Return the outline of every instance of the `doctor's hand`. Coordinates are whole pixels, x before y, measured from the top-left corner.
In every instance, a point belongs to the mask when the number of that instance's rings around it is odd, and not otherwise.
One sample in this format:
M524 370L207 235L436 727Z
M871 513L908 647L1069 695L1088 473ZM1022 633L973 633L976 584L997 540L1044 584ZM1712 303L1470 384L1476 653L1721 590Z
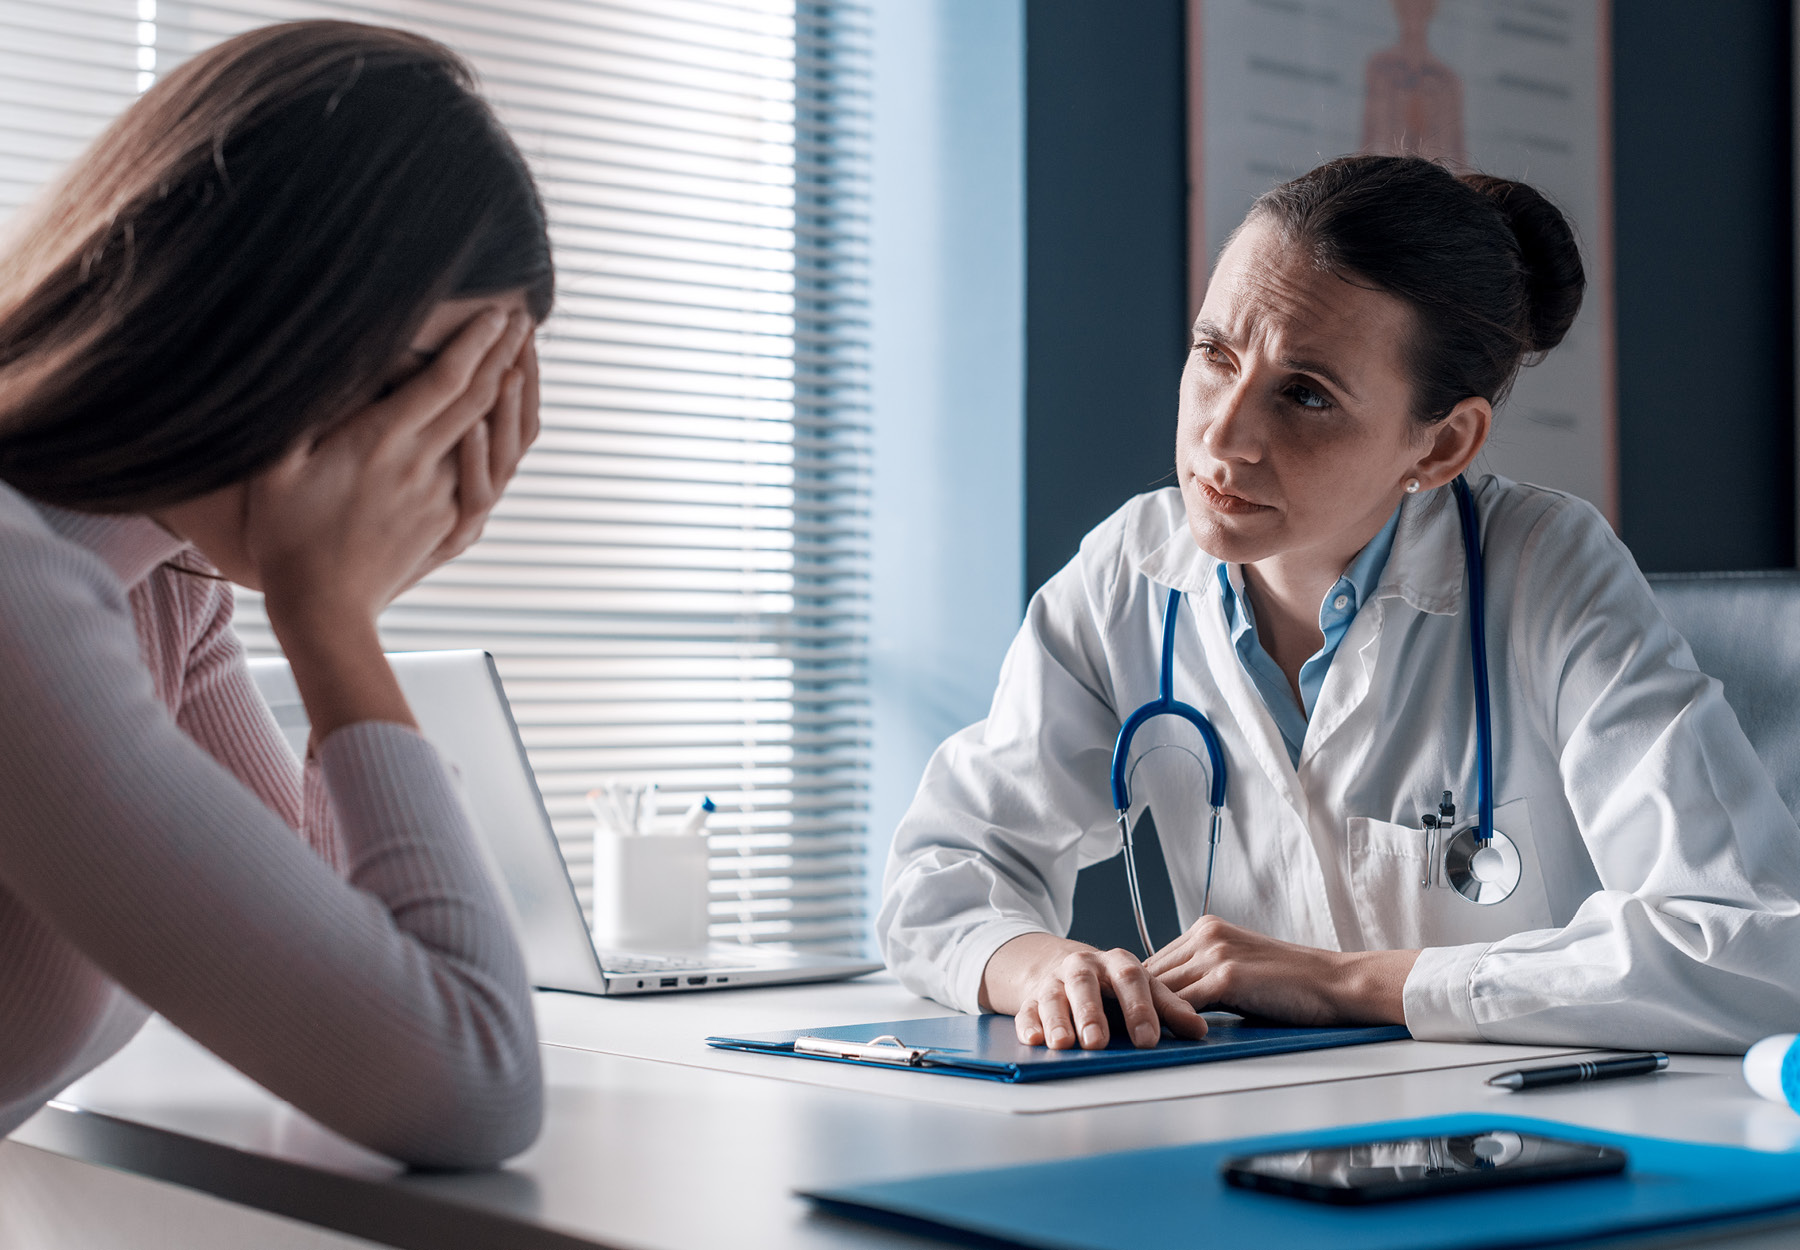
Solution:
M1017 1036L1022 1043L1064 1050L1078 1044L1085 1049L1103 1049L1111 1038L1105 1001L1115 1000L1133 1045L1142 1048L1155 1047L1165 1025L1179 1037L1200 1038L1208 1031L1205 1020L1187 1002L1151 977L1133 954L1120 949L1102 952L1084 944L1042 932L1015 937L994 953L983 972L981 1007L1014 1016Z
M1280 941L1208 915L1200 918L1185 933L1152 956L1145 965L1158 984L1199 1009L1221 1008L1298 1025L1357 1024L1404 1024L1403 987L1420 951L1334 952Z

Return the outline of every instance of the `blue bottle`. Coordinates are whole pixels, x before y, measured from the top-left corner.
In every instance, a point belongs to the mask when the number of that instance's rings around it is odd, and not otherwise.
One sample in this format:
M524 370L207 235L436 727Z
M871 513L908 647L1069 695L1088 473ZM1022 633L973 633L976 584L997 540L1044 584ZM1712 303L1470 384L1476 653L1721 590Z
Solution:
M1785 1034L1765 1038L1751 1047L1744 1058L1744 1075L1751 1088L1763 1097L1776 1102L1785 1102L1796 1111L1800 1111L1800 1034Z

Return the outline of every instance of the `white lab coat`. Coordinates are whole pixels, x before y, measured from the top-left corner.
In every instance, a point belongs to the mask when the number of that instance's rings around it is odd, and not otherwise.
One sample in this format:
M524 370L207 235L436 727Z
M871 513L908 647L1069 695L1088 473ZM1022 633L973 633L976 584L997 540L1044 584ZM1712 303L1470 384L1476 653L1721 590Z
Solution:
M1218 728L1228 765L1227 813L1212 895L1216 915L1277 938L1333 950L1425 948L1404 987L1405 1021L1417 1038L1731 1051L1800 1022L1800 834L1714 680L1698 672L1687 643L1667 624L1629 554L1590 505L1566 495L1489 477L1475 487L1486 565L1497 826L1520 847L1523 880L1507 902L1479 907L1446 888L1422 889L1426 866L1420 816L1452 788L1463 816L1473 815L1476 749L1461 532L1448 488L1408 498L1382 579L1341 643L1316 702L1297 768L1230 642L1213 560L1193 543L1177 489L1138 496L1087 536L1078 555L1036 594L1004 664L990 715L940 746L894 839L876 931L888 964L913 991L972 1012L987 959L1007 940L1028 932L1067 933L1077 870L1119 851L1108 777L1121 717L1156 696L1166 587L1185 592L1175 655L1175 697L1198 707ZM1206 864L1206 774L1196 732L1176 718L1148 722L1134 743L1133 814L1152 806L1183 925L1197 918Z

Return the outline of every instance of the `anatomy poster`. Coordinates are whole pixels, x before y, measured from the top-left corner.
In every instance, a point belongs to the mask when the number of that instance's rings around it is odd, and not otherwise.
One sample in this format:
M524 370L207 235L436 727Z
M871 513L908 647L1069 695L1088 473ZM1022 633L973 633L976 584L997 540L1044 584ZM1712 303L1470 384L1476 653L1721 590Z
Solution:
M1528 181L1559 205L1575 225L1590 283L1581 315L1563 344L1540 365L1524 369L1476 468L1579 494L1616 520L1613 386L1608 15L1605 0L1189 0L1191 214L1194 302L1198 306L1210 262L1259 192L1337 155L1357 152L1416 153L1460 167Z

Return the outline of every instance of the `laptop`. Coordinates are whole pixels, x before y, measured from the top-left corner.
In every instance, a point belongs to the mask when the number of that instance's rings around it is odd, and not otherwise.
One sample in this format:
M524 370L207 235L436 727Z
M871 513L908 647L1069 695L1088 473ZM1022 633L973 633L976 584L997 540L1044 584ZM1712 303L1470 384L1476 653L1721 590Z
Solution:
M537 988L598 995L644 994L847 979L881 969L881 963L845 956L773 950L751 945L715 943L696 953L596 950L493 661L484 650L391 653L388 658L424 736L459 773L470 818L489 862L510 898L529 976ZM251 675L296 754L303 758L310 729L305 710L285 659L250 660Z

